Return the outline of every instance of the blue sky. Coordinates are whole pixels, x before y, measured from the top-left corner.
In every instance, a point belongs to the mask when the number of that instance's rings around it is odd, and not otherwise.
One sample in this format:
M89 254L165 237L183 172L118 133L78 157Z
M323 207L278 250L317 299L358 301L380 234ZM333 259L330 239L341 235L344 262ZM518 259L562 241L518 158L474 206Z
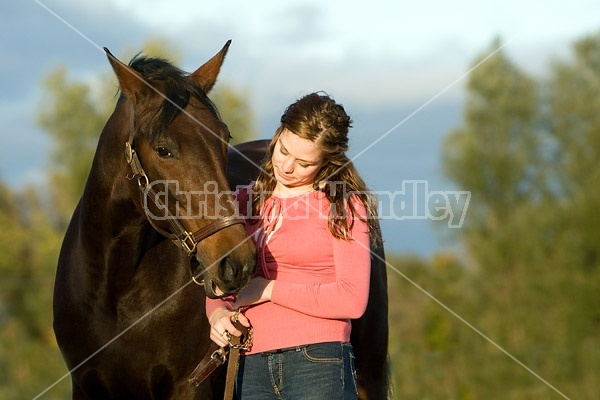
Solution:
M45 74L64 64L75 79L88 79L111 72L101 47L106 46L119 57L139 49L149 37L163 37L181 50L183 70L192 70L221 48L228 38L234 40L219 79L249 91L262 137L269 137L283 108L302 94L316 90L324 90L332 94L349 110L355 121L351 139L353 154L361 154L355 161L368 183L377 190L399 190L402 180L428 180L432 190L451 190L453 184L445 181L439 167L441 139L459 123L466 74L475 58L487 50L495 37L500 37L509 56L526 71L543 78L551 59L568 57L570 44L575 40L600 31L600 15L596 1L587 0L535 1L473 1L469 0L408 2L395 0L349 1L221 1L207 2L180 0L161 1L153 0L20 0L0 4L0 119L2 123L0 154L0 178L13 186L43 181L49 142L35 125L35 111L41 100L41 82ZM427 255L445 245L442 238L446 233L433 228L429 221L384 221L384 232L390 249Z

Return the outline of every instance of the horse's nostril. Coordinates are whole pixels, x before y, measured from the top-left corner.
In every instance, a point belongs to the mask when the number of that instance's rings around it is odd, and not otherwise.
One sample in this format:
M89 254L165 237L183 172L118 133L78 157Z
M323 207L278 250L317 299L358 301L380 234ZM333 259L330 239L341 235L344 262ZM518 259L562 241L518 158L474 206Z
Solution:
M235 268L231 264L229 257L225 257L220 261L219 268L220 276L223 282L234 284L236 280Z
M252 257L251 261L248 262L244 264L244 273L250 277L254 275L256 268L256 259Z

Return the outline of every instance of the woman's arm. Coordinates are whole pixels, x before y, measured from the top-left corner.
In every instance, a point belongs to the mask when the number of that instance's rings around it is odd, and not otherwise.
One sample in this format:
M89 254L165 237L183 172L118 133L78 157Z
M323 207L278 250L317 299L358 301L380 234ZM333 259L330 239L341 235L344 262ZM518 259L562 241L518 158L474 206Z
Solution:
M339 239L330 234L332 246L336 278L334 282L323 284L307 284L279 281L274 282L270 298L272 302L306 314L324 318L341 319L352 319L359 318L365 311L369 295L370 265L370 244L367 224L362 220L355 218L353 227L349 234L350 240ZM360 201L356 200L354 204L356 211L362 218L366 218L366 210Z

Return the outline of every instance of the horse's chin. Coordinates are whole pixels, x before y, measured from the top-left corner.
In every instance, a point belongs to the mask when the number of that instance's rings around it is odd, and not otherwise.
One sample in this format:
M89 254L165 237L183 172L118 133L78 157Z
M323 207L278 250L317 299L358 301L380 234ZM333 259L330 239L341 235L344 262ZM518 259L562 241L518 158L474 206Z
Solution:
M207 296L208 297L212 299L217 299L225 297L229 295L229 293L227 293L223 292L215 282L214 280L210 278L206 278L204 281L204 286L205 292Z
M192 274L192 280L198 285L203 287L205 291L206 296L212 299L216 299L221 298L226 296L227 294L222 291L216 283L214 279L206 274L206 270L204 273L200 272L200 263L195 257L190 260L190 266Z

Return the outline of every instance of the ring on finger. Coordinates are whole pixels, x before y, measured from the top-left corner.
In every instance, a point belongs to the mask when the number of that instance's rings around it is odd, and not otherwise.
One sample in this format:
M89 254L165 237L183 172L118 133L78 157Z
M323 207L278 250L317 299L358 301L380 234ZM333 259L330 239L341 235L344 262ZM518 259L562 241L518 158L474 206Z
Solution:
M219 335L222 336L223 336L227 334L228 333L227 330L225 330Z

